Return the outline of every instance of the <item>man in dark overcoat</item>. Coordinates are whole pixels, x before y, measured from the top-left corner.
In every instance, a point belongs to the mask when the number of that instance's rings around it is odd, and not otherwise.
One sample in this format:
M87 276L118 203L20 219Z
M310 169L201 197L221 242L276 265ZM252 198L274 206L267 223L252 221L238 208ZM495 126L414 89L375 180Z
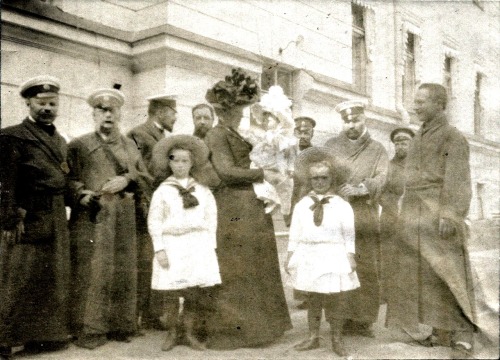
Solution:
M400 254L396 258L399 268L397 280L398 294L388 304L388 324L411 328L422 323L433 327L433 334L421 344L432 346L452 346L452 358L465 358L471 355L473 348L472 338L475 320L474 301L470 266L466 240L466 229L464 220L468 212L471 198L471 178L469 160L469 146L467 140L455 127L450 125L445 114L447 95L445 88L438 84L421 84L415 96L415 112L422 124L415 136L409 150L406 165L406 183L401 215L404 233Z
M56 349L66 346L69 334L69 316L68 305L70 262L70 249L65 206L65 197L68 168L66 161L66 143L53 124L58 112L60 87L58 79L51 76L39 76L25 82L20 88L30 113L20 124L2 129L0 135L1 232L0 249L0 354L9 355L14 347L22 345L26 348L45 349Z
M391 284L390 277L398 270L394 266L394 256L395 246L397 246L400 233L397 228L399 214L400 202L404 189L404 170L409 147L414 134L413 130L405 127L401 127L393 130L390 135L391 142L394 144L395 154L389 164L389 169L386 184L384 185L380 201L382 207L382 211L380 219L381 230L379 254L379 272L381 283L381 294L384 301L389 296L392 289L390 288Z
M120 133L119 126L124 95L116 89L99 89L90 95L87 101L92 108L96 130L71 141L68 147L68 160L70 168L69 183L75 205L72 210L70 221L73 275L72 283L74 287L72 295L73 307L73 329L78 338L75 344L81 347L92 349L102 345L108 340L129 342L129 336L136 332L137 258L135 213L136 201L140 201L143 194L142 185L149 177L136 146L134 142Z
M327 141L325 146L332 148L340 160L344 161L351 171L351 175L347 183L339 189L339 195L347 199L353 208L355 220L355 238L357 272L361 287L348 293L348 304L349 318L344 327L346 333L352 333L373 338L372 324L376 321L378 315L380 299L380 289L377 271L377 253L379 238L379 216L378 209L380 196L387 177L388 165L388 155L382 144L371 138L365 123L364 104L358 101L347 101L339 104L336 108L343 120L343 130L339 135Z
M154 253L152 242L147 229L147 217L148 199L146 203L136 208L137 244L137 264L138 268L137 301L138 322L139 328L145 328L164 329L159 318L163 314L162 297L156 292L151 290L151 284L152 264ZM157 142L172 132L177 116L176 105L176 101L173 96L163 95L158 95L147 98L149 102L148 109L148 118L146 122L135 127L126 135L135 142L145 165L148 169L151 161L152 151ZM148 198L152 195L152 188L151 191Z

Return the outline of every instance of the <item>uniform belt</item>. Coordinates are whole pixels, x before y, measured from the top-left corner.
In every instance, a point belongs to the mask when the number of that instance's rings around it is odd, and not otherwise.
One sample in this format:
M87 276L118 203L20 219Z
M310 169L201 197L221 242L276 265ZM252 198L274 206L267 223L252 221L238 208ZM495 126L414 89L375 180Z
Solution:
M436 188L440 188L444 185L437 183L433 183L429 184L413 185L408 185L406 186L406 190L424 190Z
M366 204L371 206L372 205L376 205L376 202L372 200L370 196L369 195L366 195L362 196L355 196L349 197L349 200L348 200L350 204L361 204L365 205Z
M53 203L54 197L63 196L63 193L39 193L35 192L29 194L29 198L21 199L19 202L19 206L23 208L28 211L51 211L53 208Z

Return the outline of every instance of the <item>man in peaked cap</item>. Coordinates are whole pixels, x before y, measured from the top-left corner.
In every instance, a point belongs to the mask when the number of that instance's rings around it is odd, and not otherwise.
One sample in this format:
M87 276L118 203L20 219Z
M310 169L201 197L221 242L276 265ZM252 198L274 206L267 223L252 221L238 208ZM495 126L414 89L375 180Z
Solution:
M148 232L147 223L147 211L136 211L136 217L137 233L138 289L137 309L138 317L138 325L143 328L164 329L159 319L163 312L161 299L159 293L151 291L151 284L152 264L154 253L152 242ZM127 135L135 143L148 170L151 162L153 148L159 141L167 136L172 132L176 119L176 100L174 96L166 95L156 95L148 98L148 118L145 122L134 127Z
M299 139L299 151L302 151L312 146L312 138L314 134L314 128L316 124L315 120L309 117L304 116L302 117L298 117L294 119L295 125L294 132L294 136ZM294 177L294 185L292 195L291 206L291 210L290 214L284 217L285 223L289 228L294 205L299 201L301 196L300 191L302 186L299 183L299 179Z
M176 104L176 100L174 96L166 95L156 95L148 98L148 116L147 121L133 128L127 135L130 138L135 142L147 167L151 159L152 151L153 147L158 141L166 136L173 131L173 128L177 118Z
M108 340L128 342L130 337L136 330L137 267L136 224L136 203L142 204L148 190L149 177L135 143L121 134L119 127L121 116L121 108L125 99L123 93L115 89L101 89L92 93L87 100L92 109L95 126L95 131L77 138L70 142L68 149L68 161L70 166L69 185L74 205L72 210L70 224L72 247L73 277L73 333L79 338L74 342L77 346L92 349L102 345Z
M400 240L399 233L401 232L396 229L398 219L400 199L404 191L404 170L409 147L415 133L410 129L405 127L401 127L393 130L390 135L391 142L395 145L395 154L389 165L389 169L386 183L383 188L380 203L382 207L382 211L380 220L381 230L379 256L379 272L381 283L382 299L384 300L391 295L391 283L390 278L393 273L398 270L394 267L395 248Z
M12 347L23 345L37 349L54 350L65 346L70 332L68 326L69 321L68 302L70 266L70 250L65 205L66 178L69 170L66 160L66 143L53 124L58 114L60 84L58 78L43 75L32 78L21 85L20 94L24 99L29 112L23 123L0 130L0 170L1 196L0 223L1 227L0 254L0 355L10 355Z
M295 125L294 134L299 140L299 150L301 151L307 148L312 146L311 140L314 134L314 129L316 125L316 121L310 117L302 116L303 117L298 117L294 119Z
M377 253L379 238L379 226L378 205L383 186L385 184L388 168L388 155L382 144L372 139L365 125L364 104L358 101L346 101L336 106L335 110L340 113L343 123L343 129L338 136L330 139L326 142L325 146L332 148L340 159L345 161L350 168L351 174L347 183L341 187L339 193L351 203L355 217L357 271L361 286L348 294L350 320L345 323L345 331L369 337L374 337L371 327L378 317L380 291L377 270Z
M316 125L316 121L310 117L302 116L294 119L295 124L294 135L299 141L298 145L300 152L312 146L312 138L314 134L314 128ZM291 202L291 209L290 214L284 216L285 225L289 227L291 222L291 218L293 214L293 210L296 203L300 200L302 184L299 183L299 179L294 176L294 183ZM308 304L303 292L294 289L294 299L302 302L296 307L302 310L307 308Z

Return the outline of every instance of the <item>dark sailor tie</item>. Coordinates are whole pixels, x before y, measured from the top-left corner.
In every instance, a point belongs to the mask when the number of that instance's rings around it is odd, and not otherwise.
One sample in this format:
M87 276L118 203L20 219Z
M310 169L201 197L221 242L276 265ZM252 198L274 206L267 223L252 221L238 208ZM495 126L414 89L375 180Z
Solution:
M194 207L200 204L198 200L195 196L191 194L195 189L194 185L188 188L188 189L184 188L181 186L172 184L172 186L173 186L178 189L179 193L182 198L183 203L183 207L186 209Z
M319 200L317 196L313 195L309 195L314 202L314 204L310 206L310 208L313 212L313 216L314 224L319 227L322 223L324 210L323 209L323 205L329 203L330 196L326 197L325 197L321 200Z

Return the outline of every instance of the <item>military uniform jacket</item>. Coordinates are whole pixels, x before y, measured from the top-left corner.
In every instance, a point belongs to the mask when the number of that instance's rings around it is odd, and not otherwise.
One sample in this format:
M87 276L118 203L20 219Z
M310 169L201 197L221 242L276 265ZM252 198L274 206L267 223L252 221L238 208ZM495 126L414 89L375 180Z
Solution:
M350 197L349 202L353 208L355 220L356 253L357 273L362 287L347 293L349 306L347 317L353 320L372 323L376 321L378 315L380 290L377 272L377 253L379 234L378 201L383 187L385 183L388 169L388 155L382 144L372 139L367 131L356 140L352 141L342 132L338 137L328 140L325 145L333 149L338 158L349 166L351 173L348 183L355 185L363 183L370 193L366 196Z
M0 136L0 159L1 203L0 216L2 229L12 230L23 216L19 210L25 211L24 220L24 234L11 243L0 241L0 346L11 346L32 341L66 341L69 333L68 325L69 321L68 305L70 262L70 249L65 205L66 175L68 168L66 161L66 141L55 131L51 136L31 119L25 119L21 124L2 129Z
M394 305L389 302L388 313L388 323L408 326L423 323L439 328L456 329L463 327L463 314L474 324L475 318L474 296L464 220L469 208L471 197L471 180L469 164L469 146L464 136L455 128L449 125L443 113L422 126L416 134L410 147L406 164L406 180L405 193L402 204L401 218L403 226L403 247L402 254L396 257L401 264L395 283L401 288L394 300ZM439 234L439 218L448 218L454 222L457 230L454 236L444 240ZM443 300L450 292L460 307L458 315L453 299Z
M25 232L23 239L29 242L35 242L42 237L51 237L51 221L55 221L51 209L51 196L64 194L66 187L66 175L67 171L66 154L67 150L65 140L57 131L51 136L29 119L25 119L21 124L6 128L2 130L0 144L2 157L0 174L2 187L1 199L2 219L2 229L12 229L19 220L18 208L22 208L27 211L25 221Z
M134 141L141 154L143 160L147 168L149 169L149 167L152 155L152 151L154 146L160 140L165 137L163 131L158 128L154 123L150 121L139 125L131 130L127 135L130 138Z

